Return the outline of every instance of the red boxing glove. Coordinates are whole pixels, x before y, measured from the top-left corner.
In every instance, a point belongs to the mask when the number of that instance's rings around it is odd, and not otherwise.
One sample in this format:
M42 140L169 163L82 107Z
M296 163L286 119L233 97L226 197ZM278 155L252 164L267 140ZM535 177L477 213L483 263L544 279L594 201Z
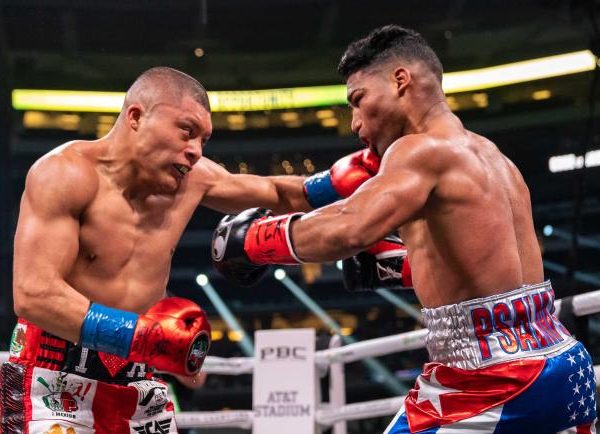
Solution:
M298 264L303 262L296 255L293 249L290 238L289 230L290 223L295 219L301 217L304 213L294 213L271 217L263 217L256 220L250 225L246 234L244 242L244 250L250 260L253 264Z
M391 235L380 241L366 251L375 256L376 262L376 266L377 278L383 282L388 279L401 279L401 287L412 287L412 273L408 259L406 247L398 237ZM392 286L390 285L382 285L385 286Z
M269 269L268 264L296 264L300 262L293 250L289 237L289 226L292 220L302 215L301 213L284 215L273 217L271 211L263 208L251 208L237 215L226 215L219 223L214 232L211 247L213 265L226 278L243 286L252 286L259 282Z
M407 255L407 250L400 238L394 235L390 235L367 250L349 258L343 260L344 287L351 291L357 291L374 290L379 288L400 289L412 287L412 275Z
M327 171L321 172L307 178L304 182L304 191L306 199L313 208L318 208L349 196L361 185L366 181L378 173L380 162L380 157L367 148L361 150L348 155L340 159Z
M331 180L333 187L339 195L345 198L351 195L359 186L378 173L380 162L380 158L367 147L342 158L332 165L330 171Z
M210 346L211 340L211 328L204 312L199 306L190 300L176 297L161 299L144 314L139 316L133 337L128 358L129 361L147 363L159 370L187 376L195 375L199 372Z

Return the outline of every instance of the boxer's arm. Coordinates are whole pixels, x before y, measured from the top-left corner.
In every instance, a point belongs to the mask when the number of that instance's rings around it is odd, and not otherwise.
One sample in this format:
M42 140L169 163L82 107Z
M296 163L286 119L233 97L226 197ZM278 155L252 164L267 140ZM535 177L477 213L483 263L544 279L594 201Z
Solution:
M261 207L271 209L277 214L294 211L305 211L323 206L349 196L364 182L376 174L379 168L380 158L368 149L361 149L339 159L328 169L308 177L290 176L275 176L263 177L251 175L234 175L207 159L200 160L197 173L201 176L194 176L204 196L204 205L226 213L238 212L249 207Z
M14 277L13 284L14 306L16 314L28 320L49 332L73 342L77 342L82 322L89 305L89 300L64 281L75 263L79 249L80 216L95 194L97 186L94 170L84 162L79 162L60 154L43 158L34 165L28 174L21 204L14 245Z
M350 256L368 248L418 215L424 206L451 158L448 152L441 150L434 143L424 142L418 137L408 137L398 141L390 147L384 156L378 175L365 182L353 195L346 199L314 211L291 223L291 238L295 255L304 261L311 262L320 262L334 260Z
M263 176L240 174L233 174L207 158L202 158L192 172L195 187L203 197L201 204L212 209L225 213L237 213L245 209L258 206L271 209L278 213L282 213L294 211L307 211L312 209L306 199L304 193L304 176Z

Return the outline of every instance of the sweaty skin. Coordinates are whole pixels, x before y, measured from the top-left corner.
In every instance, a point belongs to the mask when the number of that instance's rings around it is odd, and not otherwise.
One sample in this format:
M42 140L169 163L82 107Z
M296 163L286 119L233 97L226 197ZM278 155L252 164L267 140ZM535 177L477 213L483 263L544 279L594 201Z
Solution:
M22 199L15 241L14 272L14 302L17 315L64 339L77 343L82 322L91 301L141 314L164 297L174 250L186 225L199 204L224 212L237 212L252 206L265 206L281 212L310 209L304 198L301 177L263 177L231 174L217 164L202 156L202 150L212 131L210 113L191 96L175 102L160 93L152 98L153 105L134 102L124 109L111 133L99 140L69 142L42 157L29 171Z
M398 230L408 249L416 295L425 307L436 307L478 297L483 297L543 281L543 265L533 223L529 191L518 169L487 139L467 130L447 106L440 84L421 63L406 63L373 70L361 70L351 75L347 81L348 97L353 113L352 128L362 141L383 156L379 174L366 182L349 198L307 214L292 224L291 235L296 254L305 261L319 262L347 257L367 248L392 231Z

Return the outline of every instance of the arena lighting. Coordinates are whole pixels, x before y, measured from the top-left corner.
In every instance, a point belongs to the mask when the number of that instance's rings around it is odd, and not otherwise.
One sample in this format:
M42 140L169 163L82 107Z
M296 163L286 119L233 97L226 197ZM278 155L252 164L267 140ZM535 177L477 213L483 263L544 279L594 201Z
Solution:
M595 68L597 59L589 49L563 54L471 70L452 72L444 74L443 87L447 94L485 89L542 79L590 71ZM346 85L320 86L240 91L217 91L209 92L211 108L213 112L225 112L256 111L330 106L346 104ZM14 89L12 93L13 108L17 110L65 111L82 112L119 112L124 98L124 92L104 92L53 90Z
M196 282L199 286L203 287L204 286L208 283L208 277L204 274L198 274L196 278Z
M379 288L374 291L408 315L416 320L419 324L423 324L422 316L420 311L388 289L386 288Z
M550 90L546 89L541 89L543 90L538 90L533 92L532 95L532 99L537 101L541 100L548 99L552 96L552 92Z
M580 155L570 154L559 155L550 157L548 161L548 165L550 172L554 173L574 170L584 168L584 164L586 168L592 167L596 167L600 166L600 149L587 152L584 157Z
M346 89L344 85L323 86L273 89L242 91L213 91L208 93L212 112L225 112L258 111L326 106L346 104ZM85 91L17 89L13 89L12 94L13 109L19 110L62 111L85 112L120 112L125 92L107 92Z
M445 93L453 93L479 90L542 79L595 70L597 59L589 49L580 51L545 57L466 71L454 72L444 74L443 85Z
M13 108L17 110L63 111L82 112L101 112L114 113L119 112L123 103L125 92L119 92L74 91L64 90L46 90L14 89L12 92L12 100Z
M566 241L571 242L573 236L571 232L556 228L550 225L546 225L543 230L545 236L552 236ZM584 247L593 249L600 250L600 240L594 237L591 237L579 234L577 237L577 242L580 247Z
M351 327L341 327L340 330L343 336L351 336L354 331L355 330Z
M252 339L246 332L211 283L205 274L199 274L196 278L197 284L202 287L207 296L213 304L221 317L226 323L230 330L228 337L233 337L241 348L246 357L253 357L254 353L254 345Z
M278 280L283 280L286 276L286 272L282 269L276 269L274 272L274 277Z
M298 285L289 277L283 276L280 280L285 287L302 303L311 311L326 325L340 336L345 344L355 343L357 341L351 336L345 335L339 324L314 300ZM408 388L403 384L383 365L377 360L373 358L364 358L363 362L372 374L374 378L382 380L384 386L394 393L400 395L407 392ZM281 268L275 271L283 271Z
M219 330L212 329L211 332L211 340L213 341L217 341L223 339L224 334L223 331Z
M581 282L598 286L600 285L600 279L594 275L588 273L576 271L575 272L573 277L577 280ZM565 275L569 269L566 266L552 261L547 260L543 260L543 266L547 269L557 273Z

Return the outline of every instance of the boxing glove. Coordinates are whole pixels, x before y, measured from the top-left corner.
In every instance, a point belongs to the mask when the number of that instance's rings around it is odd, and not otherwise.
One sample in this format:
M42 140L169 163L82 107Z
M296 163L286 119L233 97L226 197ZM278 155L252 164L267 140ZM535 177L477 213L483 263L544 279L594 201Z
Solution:
M412 277L407 255L407 250L400 238L395 235L390 235L367 250L349 258L343 260L343 280L345 288L350 291L361 291L374 290L378 288L401 289L412 287Z
M92 303L83 321L80 342L83 347L119 356L131 362L147 363L158 370L191 377L199 372L210 345L210 326L203 310L192 301L177 297L163 298L142 315L108 307L96 303Z
M304 182L304 193L307 200L313 208L318 208L349 196L364 182L375 175L379 171L380 158L374 153L370 149L366 148L346 156L335 162L329 170L318 173L307 178Z
M272 212L263 208L251 208L235 216L227 215L221 220L214 232L211 249L213 265L224 276L230 280L244 286L251 286L257 283L269 269L269 264L295 264L302 263L293 251L289 237L289 224L303 213L296 213L277 216L272 216Z

